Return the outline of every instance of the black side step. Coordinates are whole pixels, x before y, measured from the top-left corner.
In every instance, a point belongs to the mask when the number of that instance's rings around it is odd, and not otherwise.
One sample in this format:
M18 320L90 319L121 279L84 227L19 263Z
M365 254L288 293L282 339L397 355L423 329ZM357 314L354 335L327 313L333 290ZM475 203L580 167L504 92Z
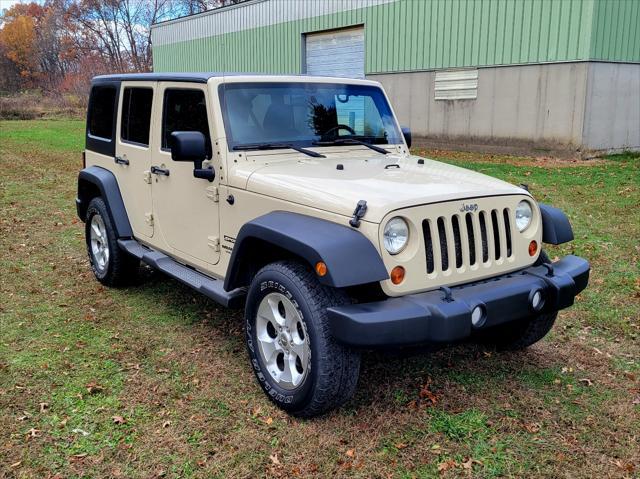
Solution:
M165 254L142 245L134 239L119 239L118 244L123 250L134 256L155 269L159 270L198 291L213 300L226 307L239 307L243 305L245 294L246 296L246 288L239 288L229 291L224 290L224 282L210 277L182 264L177 262Z

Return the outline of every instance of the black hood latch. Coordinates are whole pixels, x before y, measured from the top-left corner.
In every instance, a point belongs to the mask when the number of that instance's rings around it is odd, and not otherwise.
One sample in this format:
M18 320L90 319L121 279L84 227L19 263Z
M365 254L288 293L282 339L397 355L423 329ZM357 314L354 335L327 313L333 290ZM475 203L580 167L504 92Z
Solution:
M366 213L367 209L367 202L364 200L359 200L353 213L353 217L349 221L349 223L352 227L357 228L359 227L361 222L361 218L363 218Z

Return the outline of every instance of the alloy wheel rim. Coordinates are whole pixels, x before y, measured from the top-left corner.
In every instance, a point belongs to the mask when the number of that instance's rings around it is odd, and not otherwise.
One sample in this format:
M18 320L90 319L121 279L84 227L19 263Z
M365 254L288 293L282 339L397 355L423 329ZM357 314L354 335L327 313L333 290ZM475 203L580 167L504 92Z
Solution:
M91 250L95 265L100 271L104 271L108 264L110 254L109 249L105 224L101 216L99 215L94 215L91 220L90 227L90 240Z
M305 324L299 312L290 299L280 293L273 292L266 295L260 303L257 311L256 330L260 354L268 372L277 385L286 390L291 390L300 386L304 381L308 373L310 366L311 353Z

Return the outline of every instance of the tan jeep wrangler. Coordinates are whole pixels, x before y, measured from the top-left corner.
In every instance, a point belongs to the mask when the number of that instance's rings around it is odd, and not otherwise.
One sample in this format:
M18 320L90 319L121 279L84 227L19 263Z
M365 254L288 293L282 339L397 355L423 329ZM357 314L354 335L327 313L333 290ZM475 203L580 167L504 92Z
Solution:
M77 212L86 225L86 244L91 265L97 279L107 286L129 284L142 262L165 273L223 305L245 308L246 338L251 365L263 390L276 404L292 414L306 417L323 413L348 401L356 388L362 349L450 342L478 338L506 349L522 349L538 341L551 329L559 310L568 307L588 283L589 263L572 255L552 263L541 249L541 242L560 244L574 239L568 219L559 209L536 203L527 190L469 170L410 155L410 131L401 129L381 85L371 81L313 77L198 74L135 74L99 76L93 80L87 119L85 163L78 180Z

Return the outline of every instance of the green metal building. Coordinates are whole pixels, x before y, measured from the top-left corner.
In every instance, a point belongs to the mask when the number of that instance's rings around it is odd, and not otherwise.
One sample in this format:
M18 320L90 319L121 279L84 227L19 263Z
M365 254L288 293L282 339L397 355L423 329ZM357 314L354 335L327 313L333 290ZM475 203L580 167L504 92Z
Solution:
M154 71L221 71L366 77L384 84L401 121L411 127L416 137L434 142L572 149L587 152L594 150L640 149L640 0L253 0L152 26Z

